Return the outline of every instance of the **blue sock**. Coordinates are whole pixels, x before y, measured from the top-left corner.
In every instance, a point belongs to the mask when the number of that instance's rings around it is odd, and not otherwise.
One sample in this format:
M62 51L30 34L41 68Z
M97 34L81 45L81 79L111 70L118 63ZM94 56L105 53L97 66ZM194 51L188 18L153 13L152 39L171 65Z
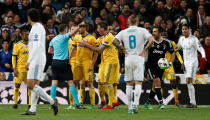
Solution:
M51 98L55 99L56 97L56 90L57 86L56 85L52 85L51 88Z
M69 87L74 100L76 104L76 105L80 105L78 98L77 90L76 89L75 85L72 85Z

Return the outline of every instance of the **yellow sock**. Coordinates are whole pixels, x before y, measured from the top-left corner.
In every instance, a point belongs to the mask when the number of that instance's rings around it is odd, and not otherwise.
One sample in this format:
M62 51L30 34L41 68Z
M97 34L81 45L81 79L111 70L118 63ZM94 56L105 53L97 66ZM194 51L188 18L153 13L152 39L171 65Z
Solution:
M104 86L105 93L108 95L109 94L108 91L109 93L108 89L108 85L106 83Z
M117 98L117 85L113 85L113 91L114 95L113 99L113 103L116 103L117 101L116 96Z
M98 84L99 96L100 94L101 101L105 101L105 89L104 85L102 85Z
M112 106L114 96L114 92L113 85L108 85L108 95L109 101L108 105L111 106Z
M84 103L85 91L85 84L84 86L80 86L80 103L84 104L82 103Z
M74 104L74 100L70 90L69 88L69 101L72 106Z
M173 91L175 103L179 103L178 96L178 88L174 89L173 90Z
M14 98L14 104L17 104L18 102L19 90L19 88L14 87L14 96L13 94Z
M90 88L89 91L89 93L91 105L95 105L95 89L94 88Z
M27 104L31 105L31 89L28 89L28 93L29 103Z
M161 94L163 97L163 88L161 88Z

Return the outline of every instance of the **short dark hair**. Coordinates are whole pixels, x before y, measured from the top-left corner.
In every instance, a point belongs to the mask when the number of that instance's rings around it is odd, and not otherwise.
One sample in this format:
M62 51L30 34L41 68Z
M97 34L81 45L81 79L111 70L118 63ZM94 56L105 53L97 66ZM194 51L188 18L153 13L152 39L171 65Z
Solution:
M98 24L100 27L106 29L104 30L108 30L108 24L105 22L103 21Z
M64 30L69 26L67 24L60 24L58 29L59 33L66 31Z
M185 28L186 26L189 30L190 28L189 24L183 24L182 23L181 28L185 26Z
M164 30L160 27L155 26L155 27L152 28L155 29L155 28L158 29L159 33L162 33L163 31Z
M8 40L4 40L3 39L2 44L6 42L9 43L9 41Z
M33 8L29 9L29 10L27 14L33 22L39 22L40 20L40 13L38 9Z

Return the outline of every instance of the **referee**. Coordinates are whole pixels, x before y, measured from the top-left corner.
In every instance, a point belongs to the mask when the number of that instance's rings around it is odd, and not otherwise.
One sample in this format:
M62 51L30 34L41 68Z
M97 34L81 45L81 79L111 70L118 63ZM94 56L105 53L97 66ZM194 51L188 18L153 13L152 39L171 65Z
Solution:
M65 82L63 81L68 81L70 91L76 104L76 109L84 109L84 108L79 102L76 88L73 81L73 77L70 64L68 59L69 57L68 48L69 44L68 44L70 37L71 36L75 34L78 30L78 29L70 33L68 33L68 26L65 24L61 24L59 27L58 32L59 30L59 35L58 35L51 40L48 50L48 53L53 54L52 69L52 80L51 93L51 97L54 99L56 96L56 90L58 83L58 81Z

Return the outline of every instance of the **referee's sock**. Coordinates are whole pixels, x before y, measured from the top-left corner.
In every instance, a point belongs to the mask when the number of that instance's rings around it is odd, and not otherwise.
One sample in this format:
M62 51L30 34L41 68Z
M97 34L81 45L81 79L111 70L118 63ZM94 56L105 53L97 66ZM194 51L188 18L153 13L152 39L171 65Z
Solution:
M80 105L78 98L77 90L75 86L76 85L72 85L69 87L72 95L74 99L76 105Z
M51 88L51 98L55 99L56 97L56 90L57 86L56 85L52 85Z

